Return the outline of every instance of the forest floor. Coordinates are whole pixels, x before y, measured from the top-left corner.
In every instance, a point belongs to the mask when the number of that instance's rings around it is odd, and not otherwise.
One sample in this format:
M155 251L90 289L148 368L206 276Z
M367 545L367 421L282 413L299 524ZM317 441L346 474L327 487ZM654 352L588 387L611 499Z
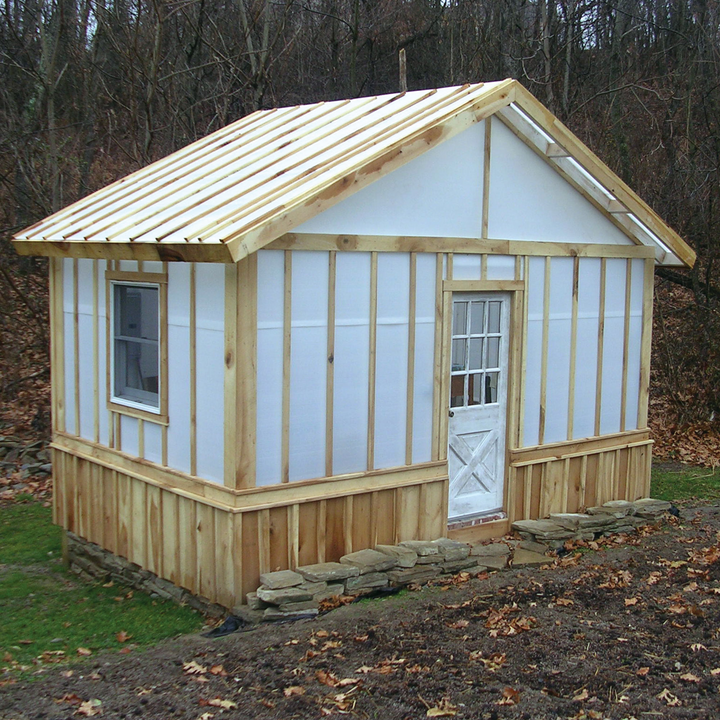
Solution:
M553 719L682 717L717 719L720 697L720 505L683 506L680 517L635 537L619 538L594 548L576 546L564 557L539 568L519 568L473 577L459 575L455 582L341 607L314 620L262 627L212 640L188 634L144 650L98 652L75 663L46 667L39 675L0 676L0 720L63 719L81 717L213 720L240 718L317 718L342 715L387 720L432 717Z

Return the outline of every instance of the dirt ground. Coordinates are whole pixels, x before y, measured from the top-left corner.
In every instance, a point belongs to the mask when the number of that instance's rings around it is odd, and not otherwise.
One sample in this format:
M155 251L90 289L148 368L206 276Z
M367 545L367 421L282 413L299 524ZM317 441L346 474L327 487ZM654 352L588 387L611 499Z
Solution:
M213 720L240 718L317 718L343 715L388 720L431 717L552 719L559 718L719 718L720 709L720 507L683 508L680 520L638 537L594 549L574 548L554 564L543 568L520 568L392 596L342 607L314 620L267 626L213 640L195 636L182 637L143 652L99 654L71 667L57 666L32 679L0 679L0 719L67 719L81 717Z

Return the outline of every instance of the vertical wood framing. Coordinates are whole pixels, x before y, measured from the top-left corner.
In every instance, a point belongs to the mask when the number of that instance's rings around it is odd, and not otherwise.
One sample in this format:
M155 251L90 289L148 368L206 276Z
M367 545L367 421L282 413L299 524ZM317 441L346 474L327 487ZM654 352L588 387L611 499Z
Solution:
M523 293L522 320L521 331L522 335L521 356L519 372L520 378L520 383L518 417L518 446L522 446L524 439L525 399L525 388L527 365L527 342L529 303L528 297L529 293L529 256L523 256L523 277L525 281L525 288Z
M623 356L621 390L620 429L622 433L626 428L626 416L627 396L628 374L630 322L632 279L632 259L628 258L626 262L625 291L625 306L624 319L623 342Z
M600 435L601 415L602 391L603 361L605 314L606 269L606 259L602 257L601 262L599 307L598 318L597 372L596 377L595 419L594 430L594 436Z
M654 259L645 259L644 266L643 301L641 347L640 378L638 402L638 428L643 429L647 427L648 421L648 412L652 334L653 313L654 275Z
M439 420L441 412L442 374L442 330L443 292L442 288L443 278L443 257L442 253L436 253L435 289L434 345L433 370L432 430L432 437L431 460L439 460Z
M551 267L551 258L546 256L545 261L544 276L543 307L542 349L541 360L540 395L538 443L541 446L544 442L546 412L547 376L550 308L550 289Z
M441 401L439 417L439 444L438 451L440 460L446 460L448 455L448 418L450 390L450 374L448 370L450 363L452 328L452 292L443 292L443 304L441 364Z
M375 421L376 377L377 316L378 266L377 252L371 252L371 261L370 293L369 344L368 403L367 463L367 470L374 469Z
M93 437L96 443L100 443L100 424L99 420L100 414L99 362L99 281L98 277L99 263L96 259L92 261L93 281L92 289L93 305L93 314L92 318L93 326Z
M328 255L328 298L327 323L326 406L326 437L325 460L325 475L330 477L333 473L334 411L334 357L335 335L335 295L336 273L336 251L331 251Z
M50 283L51 347L51 360L52 426L55 431L65 432L65 403L64 332L63 281L63 266L64 260L60 258L50 258L50 271L49 275Z
M237 435L236 426L236 413L238 389L237 382L238 373L237 340L238 292L238 267L234 264L227 264L225 268L224 285L225 289L224 342L224 467L224 484L231 487L235 485L236 455L237 449L235 444ZM167 464L167 460L164 455L163 464ZM166 445L164 437L163 444L164 450Z
M236 429L236 466L234 488L255 487L256 471L257 376L257 254L251 254L237 263L237 317L236 334L237 360Z
M576 372L577 332L578 320L579 258L575 256L573 265L572 305L571 312L571 338L569 372L569 381L567 431L567 439L572 440L574 432L574 412Z
M487 280L488 270L488 256L485 252L481 256L481 277L480 279L484 281Z
M197 334L196 311L196 290L197 282L196 263L190 264L189 311L189 357L190 381L189 394L190 416L190 435L189 439L190 447L190 471L191 475L197 475L197 350L196 346Z
M415 355L416 321L416 289L417 267L417 256L416 252L410 252L409 284L408 336L407 381L406 412L406 428L405 461L406 465L412 464L413 438Z
M284 254L284 278L283 343L282 392L282 420L281 443L281 481L285 483L289 482L289 431L290 397L291 344L292 302L292 251L286 250Z
M137 419L138 437L138 457L144 458L145 454L145 421L141 418Z
M73 320L74 356L73 360L74 364L74 393L75 435L80 436L80 374L79 351L79 280L78 276L79 272L79 259L73 259Z
M110 306L111 298L111 284L106 282L105 285L105 307L106 311L105 316L105 333L106 345L105 349L106 355L106 398L111 398L111 379L110 375L111 351L111 310ZM108 408L108 445L112 448L116 447L115 426L115 414ZM115 265L114 261L108 261L106 269L113 270Z
M491 118L489 115L485 120L484 145L483 185L482 204L482 215L481 238L485 240L488 236L489 214L490 167L491 157ZM484 265L486 268L486 257L483 255ZM483 278L487 275L483 275Z

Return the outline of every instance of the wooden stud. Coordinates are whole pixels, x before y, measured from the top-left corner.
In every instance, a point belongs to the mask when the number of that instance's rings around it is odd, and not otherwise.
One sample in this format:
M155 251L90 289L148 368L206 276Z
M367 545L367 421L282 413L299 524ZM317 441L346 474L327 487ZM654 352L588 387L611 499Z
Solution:
M299 559L300 537L300 505L296 503L288 506L288 527L289 569L295 569L300 563Z
M335 295L336 273L336 252L332 251L328 253L328 307L327 311L326 390L326 437L325 460L325 475L330 477L333 473L334 412L334 357L335 335Z
M450 387L451 347L452 327L453 297L451 292L443 292L442 346L441 357L441 399L439 421L439 444L438 451L440 460L447 460L448 446L448 415L449 409Z
M601 258L599 307L598 314L598 335L597 358L596 387L595 413L594 436L600 436L601 418L602 388L603 368L604 337L605 317L606 268L606 260Z
M482 208L482 215L481 238L486 239L488 236L489 213L490 176L491 154L491 140L492 120L490 116L485 119L484 138L484 154L483 177ZM486 279L486 272L481 276Z
M638 428L646 428L648 424L648 410L650 375L650 364L652 340L653 306L654 282L654 261L650 259L645 259L644 266L643 301L641 345L640 379L638 401Z
M65 390L65 378L64 317L64 293L63 286L64 260L51 257L50 264L50 285L49 289L50 297L51 342L51 382L52 404L52 425L54 431L66 432L65 417L65 407L66 403Z
M447 292L513 292L524 289L524 281L518 280L445 280L443 283L443 290Z
M529 280L529 257L524 255L523 262L523 279L525 283L525 290L523 293L523 299L521 333L522 342L521 349L521 357L519 373L520 380L519 385L518 434L518 439L517 443L518 447L523 445L524 441L525 401L525 393L527 366L527 340L529 305L529 290L528 286Z
M235 487L235 483L237 463L237 421L236 410L238 403L238 341L237 337L238 321L238 277L239 273L237 265L225 265L224 290L224 418L223 424L224 430L224 485L228 487Z
M569 374L568 413L567 428L567 440L573 439L574 417L574 409L576 378L577 331L578 320L579 258L575 257L573 261L573 275L572 298L571 321L571 342L570 351Z
M587 475L588 455L583 455L581 459L581 473L580 477L579 500L579 507L583 508L587 507L586 491L587 483Z
M626 263L625 290L624 327L623 336L623 352L622 369L621 392L620 423L620 430L624 431L626 427L627 393L629 352L630 332L630 321L632 278L632 260L627 258Z
M188 389L190 414L189 422L190 434L189 438L190 448L190 475L197 475L197 355L196 343L197 335L196 304L196 264L192 263L190 267L189 300L189 357L190 385Z
M368 421L367 444L367 470L374 469L375 421L376 377L377 314L378 286L378 263L377 252L372 252L371 258L370 295L369 360L368 383Z
M544 440L546 417L547 377L548 359L549 328L550 310L550 294L551 262L550 257L545 257L543 301L543 325L541 367L540 390L539 426L538 437L538 444L542 445Z
M137 419L138 437L138 457L144 458L145 454L145 434L144 425L145 421L142 419Z
M289 428L290 406L291 358L292 312L292 251L287 250L284 254L284 295L283 328L283 357L282 380L282 424L281 447L281 481L285 483L289 482Z
M441 396L442 384L442 330L443 290L443 255L437 252L436 257L435 290L434 342L433 359L432 441L431 459L436 460L440 458L439 447L439 423L442 410Z
M406 428L405 465L412 465L413 447L414 394L415 356L416 324L416 301L417 253L410 253L409 284L408 336L407 381L406 410Z
M270 512L269 508L258 511L258 535L259 557L259 564L260 574L270 572L272 568L271 561L271 533Z
M326 561L326 546L327 512L327 501L324 498L317 503L318 508L317 513L317 529L316 533L317 551L317 562L321 563Z
M446 256L446 281L453 281L454 259L454 252L449 252Z
M74 356L73 360L74 364L74 402L75 424L75 434L80 437L80 384L79 339L79 289L78 285L79 281L79 260L75 259L73 262L73 318Z
M353 529L354 501L354 497L351 495L345 497L343 501L343 536L344 554L348 554L353 552Z
M236 457L235 488L249 488L255 486L256 478L257 391L257 253L238 262L237 297L238 304L236 336L237 354L236 435L237 452Z
M168 467L168 427L165 425L161 425L161 462L163 466Z

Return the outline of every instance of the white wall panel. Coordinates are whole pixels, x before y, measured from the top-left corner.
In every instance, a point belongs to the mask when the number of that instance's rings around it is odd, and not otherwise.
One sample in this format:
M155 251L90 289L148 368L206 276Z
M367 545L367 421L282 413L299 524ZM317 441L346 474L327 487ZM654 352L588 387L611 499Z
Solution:
M336 258L336 286L335 309L336 321L334 363L333 434L333 474L365 471L367 467L368 379L369 353L370 272L371 262L369 253L337 253Z
M169 423L168 430L168 466L189 473L190 469L190 336L189 325L190 297L190 265L185 263L169 263L168 268L168 382L169 387L168 406Z
M530 257L529 262L529 268L527 281L528 305L528 315L525 386L524 441L524 446L533 446L538 444L539 432L539 419L542 345L543 321L544 269L545 262L543 257Z
M484 146L484 122L480 122L430 150L311 219L294 228L294 232L367 234L378 235L407 235L463 237L480 237Z
M126 272L138 272L138 265L137 261L124 260L120 260L118 270Z
M325 476L326 399L328 276L328 252L293 252L292 271L292 324L291 345L289 443L290 463L290 481Z
M578 314L576 348L573 438L590 437L594 435L595 404L596 394L600 277L601 260L597 258L582 258L579 262L578 293Z
M481 276L482 256L477 254L453 254L453 280L480 280Z
M625 259L607 259L606 271L605 317L604 336L600 434L620 432L620 414L622 383L625 296L625 283L626 263Z
M632 244L630 240L541 158L532 151L508 129L496 120L492 125L491 166L489 189L489 221L488 232L490 237L515 240L581 243Z
M413 410L412 462L417 463L430 461L432 450L434 343L435 325L435 284L436 256L432 254L417 254L416 259L416 308L415 341Z
M200 477L222 483L224 479L224 410L224 288L225 268L222 264L196 263L196 405L197 471Z
M258 299L257 400L256 485L266 485L281 482L282 402L284 270L284 251L263 251L258 252Z
M123 452L133 456L138 456L139 452L138 433L138 421L136 418L124 415L120 415L120 432L121 446L120 448Z
M378 287L377 322L375 421L375 468L381 468L398 466L405 464L408 336L409 301L409 254L405 253L378 254Z
M640 382L642 321L644 281L644 260L634 259L632 263L629 339L628 354L625 430L629 430L638 428L638 405Z
M488 255L487 260L487 280L511 280L515 279L515 256L493 255Z
M144 459L158 464L162 464L162 426L152 422L144 421Z
M571 330L571 319L573 276L573 258L555 258L551 259L550 292L550 318L549 327L546 402L546 418L544 442L549 443L567 440Z
M107 372L106 365L107 331L106 308L106 289L105 272L107 268L107 262L100 259L97 263L98 291L98 380L99 396L98 400L99 416L99 433L100 443L109 443L109 413L107 409Z
M94 400L95 396L94 389L93 320L92 314L81 313L78 318L79 336L79 363L80 415L80 436L86 439L94 441Z
M66 432L75 433L75 409L74 330L74 264L72 259L63 259L63 335L65 390L65 422Z

